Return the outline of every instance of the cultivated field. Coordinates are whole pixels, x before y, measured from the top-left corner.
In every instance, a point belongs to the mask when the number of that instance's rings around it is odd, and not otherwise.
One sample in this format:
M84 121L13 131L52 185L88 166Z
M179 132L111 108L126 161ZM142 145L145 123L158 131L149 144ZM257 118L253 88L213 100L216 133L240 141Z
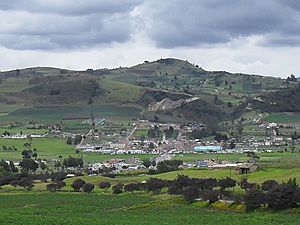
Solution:
M1 224L25 225L44 224L64 224L83 225L81 224L125 225L129 224L136 225L148 225L152 224L163 225L172 224L176 225L189 224L219 224L230 225L234 224L239 225L268 224L276 225L287 224L300 224L299 210L288 210L277 213L260 211L245 214L241 213L229 212L205 208L196 203L192 204L185 203L181 198L161 195L156 196L141 194L124 194L120 195L102 194L60 193L35 193L29 192L26 193L0 194L0 210Z

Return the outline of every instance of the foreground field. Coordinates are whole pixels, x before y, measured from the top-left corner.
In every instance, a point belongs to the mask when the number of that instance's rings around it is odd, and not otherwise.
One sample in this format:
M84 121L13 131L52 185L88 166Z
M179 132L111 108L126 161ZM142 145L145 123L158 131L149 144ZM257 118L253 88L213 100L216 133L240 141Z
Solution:
M168 196L154 196L145 194L141 195L124 194L120 195L100 194L64 193L29 193L5 194L0 194L0 212L1 224L25 225L44 224L81 224L100 224L111 225L116 224L120 225L125 224L137 225L156 224L171 224L175 225L190 224L233 224L237 225L268 224L300 224L299 210L289 210L276 213L268 212L238 213L215 210L183 202L180 198Z

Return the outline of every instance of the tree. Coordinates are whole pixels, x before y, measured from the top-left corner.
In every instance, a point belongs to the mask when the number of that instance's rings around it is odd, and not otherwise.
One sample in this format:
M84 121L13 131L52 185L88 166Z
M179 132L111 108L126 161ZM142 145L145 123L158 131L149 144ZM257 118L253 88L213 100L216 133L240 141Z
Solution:
M43 162L39 162L41 163L39 165L42 170L46 170L47 169L47 165Z
M77 166L81 167L83 166L83 162L82 158L75 158L70 156L66 159L64 159L63 164L66 167L79 167Z
M257 189L249 189L246 193L244 199L247 211L259 208L264 204L265 200L265 195L261 190Z
M51 183L46 185L46 189L51 192L55 192L57 189L57 184L55 183Z
M0 162L0 167L2 167L5 172L10 172L11 170L11 169L8 163L2 159Z
M27 172L36 171L36 170L38 167L38 165L33 159L29 158L24 158L19 164L20 168L21 166L23 170Z
M202 196L204 200L209 201L209 204L213 203L219 200L219 195L218 191L214 190L207 190L203 192Z
M149 148L152 149L156 148L155 147L153 142L150 142L149 144Z
M239 135L241 136L243 132L244 127L243 127L241 123L238 124L236 129L237 129Z
M84 192L89 193L91 193L93 191L94 187L94 185L90 183L85 183L82 188Z
M179 166L183 164L183 161L179 160L164 160L166 161L162 161L157 164L157 172L161 173L163 172L167 172L177 170Z
M218 182L219 187L220 185L221 190L225 190L225 189L229 188L233 187L232 188L236 186L237 181L231 178L227 177L223 179L220 179Z
M146 167L149 168L147 167L154 166L155 165L155 161L148 158L146 158L142 160L142 164Z
M218 142L220 143L222 141L227 141L228 140L228 136L226 134L222 135L221 133L216 133L214 139Z
M11 135L10 132L9 132L5 130L3 133L3 136L10 136Z
M252 189L257 187L257 184L255 183L249 183L247 179L248 178L243 178L240 182L239 184L241 188L242 189L247 190Z
M113 194L119 194L123 192L123 187L125 186L121 183L119 183L117 184L113 186L112 185L112 190Z
M268 206L268 208L275 209L282 209L293 208L297 206L297 189L288 184L280 184L273 187L269 190L267 191L266 196L266 202Z
M80 144L81 140L82 140L82 136L80 135L76 135L74 141L74 145L76 145Z
M157 194L160 193L162 188L166 186L166 182L164 180L156 178L151 178L147 180L145 184L145 187L148 192L151 192L151 190L153 194Z
M56 181L58 182L48 184L46 187L48 191L54 192L61 189L62 187L66 186L66 183L63 181Z
M20 153L23 155L23 158L31 158L33 153L31 150L24 150ZM26 144L25 142L24 146Z
M198 197L199 197L200 192L198 187L194 186L191 186L187 187L187 189L183 191L183 195L184 199L188 201L188 202L192 202Z
M274 180L267 180L263 182L261 186L261 189L265 191L267 191L273 188L273 187L278 185L278 182Z
M138 191L143 189L142 184L140 183L130 183L124 186L124 191L127 192L132 192L133 194L133 191Z
M104 181L103 181L99 183L98 186L100 189L104 189L106 193L107 191L111 186L110 182Z
M67 137L67 142L65 142L69 145L72 145L72 139L69 135L69 137Z
M11 172L16 173L18 172L18 167L17 169L12 161L10 161L9 164Z
M74 191L78 192L83 186L86 182L84 180L80 179L75 179L77 180L74 180L72 184L71 183L71 187L75 190Z
M27 190L31 190L34 186L32 177L30 176L26 176L28 177L23 177L19 180L17 181L17 185L21 187L22 187Z
M198 181L197 182L200 188L200 189L205 190L211 190L216 187L217 187L218 183L217 179L213 178L206 178L204 179L198 179Z

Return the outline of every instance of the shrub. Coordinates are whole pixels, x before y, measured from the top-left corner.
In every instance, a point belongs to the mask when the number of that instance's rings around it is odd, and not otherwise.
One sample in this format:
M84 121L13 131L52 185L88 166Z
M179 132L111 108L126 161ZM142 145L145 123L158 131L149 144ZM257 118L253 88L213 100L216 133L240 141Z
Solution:
M220 179L218 182L219 187L220 185L221 190L223 190L227 188L235 187L237 182L237 181L231 178L227 177L223 179Z
M166 182L164 180L156 178L151 178L146 181L145 187L148 192L152 191L154 193L152 194L156 194L160 193L162 188L166 186Z
M84 180L80 179L75 179L77 180L74 180L72 184L71 183L71 187L75 190L73 191L77 191L78 192L83 186L86 182Z
M94 187L94 185L90 183L85 183L82 188L83 191L87 193L89 193L93 191Z
M204 200L209 201L210 204L215 202L219 200L219 195L218 191L214 190L206 190L208 191L204 191L202 196Z
M199 188L195 186L191 186L187 187L183 192L183 195L184 199L188 201L189 202L193 202L198 196L199 198L199 192L200 194Z
M115 185L112 187L112 190L113 194L119 194L123 192L123 187L125 186L121 183L119 183Z
M142 183L130 183L124 186L124 191L127 192L132 192L133 194L133 191L138 191L143 189L142 185L140 184Z
M110 182L103 181L99 183L98 186L100 189L104 189L106 192L111 186Z
M278 185L278 182L274 180L266 180L268 181L264 181L261 186L262 190L267 191L274 187L274 186Z
M293 208L297 206L297 196L298 192L297 189L290 185L286 184L281 184L279 185L273 186L266 194L266 202L268 206L268 208L275 209L280 209Z
M265 200L265 195L261 190L255 189L249 189L246 193L244 198L245 202L246 209L247 211L259 208L264 204Z

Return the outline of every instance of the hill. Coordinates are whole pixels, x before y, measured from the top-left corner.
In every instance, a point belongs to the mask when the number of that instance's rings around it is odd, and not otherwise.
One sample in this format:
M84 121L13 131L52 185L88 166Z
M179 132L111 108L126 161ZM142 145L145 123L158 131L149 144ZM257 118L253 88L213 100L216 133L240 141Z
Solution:
M197 65L181 60L169 58L150 62L146 61L136 66L123 68L76 71L56 68L40 67L14 70L0 73L0 115L8 115L18 109L50 106L54 106L62 108L75 106L79 107L109 105L121 107L132 107L142 111L142 117L152 119L159 117L163 121L178 121L182 122L195 121L220 121L239 117L235 110L244 110L249 102L255 105L254 109L270 111L269 106L260 106L254 99L261 98L267 103L275 92L279 103L270 109L272 111L280 111L289 103L280 97L287 95L297 98L298 95L289 95L291 93L297 90L297 82L287 83L285 79L245 74L235 74L224 71L207 71ZM150 105L156 105L157 110L148 110ZM195 97L199 100L189 102L185 101ZM167 103L173 107L158 107ZM295 110L299 110L298 108L288 104ZM296 99L294 106L298 104Z

